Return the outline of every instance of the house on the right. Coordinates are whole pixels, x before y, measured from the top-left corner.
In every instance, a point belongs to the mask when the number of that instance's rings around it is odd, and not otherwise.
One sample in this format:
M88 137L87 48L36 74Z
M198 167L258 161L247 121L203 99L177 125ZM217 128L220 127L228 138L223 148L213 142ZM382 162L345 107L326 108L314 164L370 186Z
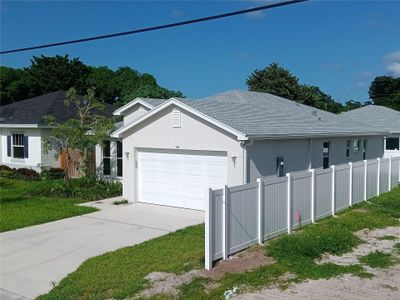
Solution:
M377 128L390 133L384 137L384 141L383 145L384 149L384 157L400 157L400 112L383 106L372 105L368 105L363 107L340 114L346 118L360 123L364 123L367 129L371 125Z

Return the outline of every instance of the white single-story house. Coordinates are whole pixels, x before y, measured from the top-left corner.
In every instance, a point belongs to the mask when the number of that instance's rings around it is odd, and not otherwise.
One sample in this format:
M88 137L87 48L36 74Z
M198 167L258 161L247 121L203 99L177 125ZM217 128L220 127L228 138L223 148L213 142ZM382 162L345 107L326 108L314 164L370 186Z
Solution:
M375 105L368 105L363 107L346 112L342 114L345 118L365 124L366 128L371 124L375 127L388 132L388 134L384 138L384 157L396 157L400 156L400 112L396 110L387 107Z
M6 165L13 168L29 168L40 172L42 168L55 167L60 167L60 160L56 157L58 153L54 151L43 152L43 139L51 134L51 129L45 122L43 118L46 115L52 115L56 117L59 122L63 122L76 115L76 109L73 107L66 107L64 103L66 96L66 92L61 90L36 97L2 106L0 106L0 165ZM105 113L111 116L114 108L108 105Z
M112 134L113 139L122 141L122 170L123 196L131 202L143 202L203 210L209 188L220 188L226 184L231 186L255 181L258 177L283 176L288 172L298 171L310 168L327 168L331 165L382 157L384 138L389 132L346 119L340 116L269 94L243 91L232 91L197 100L174 98L168 100L137 98L113 113L124 118L123 125Z

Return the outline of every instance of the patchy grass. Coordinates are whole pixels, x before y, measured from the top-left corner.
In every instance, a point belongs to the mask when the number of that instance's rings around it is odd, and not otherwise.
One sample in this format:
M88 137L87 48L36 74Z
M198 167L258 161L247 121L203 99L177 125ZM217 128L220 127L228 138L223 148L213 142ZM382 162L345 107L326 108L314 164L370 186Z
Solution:
M390 253L384 253L379 251L375 251L359 258L359 261L364 264L367 265L372 268L386 268L393 265L397 262Z
M290 235L283 235L272 240L265 245L265 253L277 260L274 264L259 267L246 272L225 274L219 281L208 278L198 278L180 287L179 299L221 299L225 291L237 286L240 293L273 284L284 289L288 283L308 279L330 278L347 273L362 277L372 277L370 273L365 272L361 265L340 266L332 263L318 264L314 262L327 253L341 255L363 242L353 233L365 228L374 229L400 225L400 188L391 191L369 201L371 202L358 204L354 208L343 211L335 218L327 218L314 225L308 225ZM147 283L143 278L149 273L158 271L180 273L195 268L203 268L204 258L204 237L203 226L195 226L131 247L125 248L90 259L60 282L49 294L40 297L40 299L103 299L112 298L119 299L131 297L146 288ZM154 299L177 299L169 295L157 295ZM284 273L293 273L295 278L285 279ZM395 245L400 254L400 242Z
M121 205L128 204L128 200L124 199L120 200L117 200L112 203L115 205Z
M394 246L395 251L399 254L400 254L400 241L398 244L397 242Z
M202 268L204 262L203 258L204 254L204 225L198 225L174 232L164 236L150 240L138 245L124 248L92 258L83 263L77 270L69 275L60 282L49 294L39 297L39 299L111 299L109 298L122 299L131 296L145 288L147 283L143 278L149 273L154 271L179 273L188 271L194 268Z
M74 187L73 197L66 197L63 190L64 186L62 180L28 181L0 178L0 200L1 208L0 213L1 219L0 228L0 232L12 230L19 228L35 225L96 211L98 209L90 207L78 206L75 204L93 200L93 198L105 198L111 195L120 194L116 187L100 183L85 181L80 179L73 181Z
M397 239L397 237L390 235L385 235L387 236L379 237L378 240L392 240L390 241L395 240Z

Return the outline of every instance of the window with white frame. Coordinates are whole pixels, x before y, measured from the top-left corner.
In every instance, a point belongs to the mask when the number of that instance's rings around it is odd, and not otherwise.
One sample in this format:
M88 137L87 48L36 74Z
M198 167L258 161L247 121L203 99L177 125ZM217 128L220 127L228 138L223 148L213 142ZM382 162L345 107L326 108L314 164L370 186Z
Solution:
M360 150L360 140L358 139L354 140L353 141L353 152L359 152Z
M397 138L387 138L386 141L386 150L399 150L399 138L395 137Z
M116 142L117 146L117 176L122 177L123 171L122 172L123 162L123 153L122 142L120 141L118 141Z
M330 142L324 142L323 145L323 169L326 169L330 167Z
M346 158L349 158L350 156L350 150L351 144L351 140L346 140Z
M110 141L104 141L103 144L103 175L110 175L111 173L111 148Z
M25 148L24 138L24 134L13 134L12 137L12 157L14 158L18 158L22 159L25 158L25 152L24 148Z

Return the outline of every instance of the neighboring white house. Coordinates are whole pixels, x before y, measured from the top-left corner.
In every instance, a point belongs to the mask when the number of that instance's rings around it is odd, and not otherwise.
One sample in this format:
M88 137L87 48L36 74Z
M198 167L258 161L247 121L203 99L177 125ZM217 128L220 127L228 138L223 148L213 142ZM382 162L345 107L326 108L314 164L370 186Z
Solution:
M0 106L0 164L9 166L13 168L29 168L40 172L42 167L61 167L55 151L43 152L43 139L51 133L51 129L47 126L43 117L46 115L54 115L60 123L76 115L75 107L66 107L64 103L66 96L66 91L57 91L40 96L2 106ZM111 108L109 105L106 113L111 115Z
M124 117L124 124L112 134L113 139L122 140L122 160L123 196L131 202L135 201L196 209L203 209L209 188L219 188L227 184L231 186L254 181L259 177L282 176L287 172L299 171L309 168L326 168L333 164L338 164L383 156L383 137L389 132L348 120L336 115L265 93L233 91L198 100L172 98L168 100L137 98L114 113Z
M400 156L400 112L386 107L374 105L368 105L342 114L345 118L359 122L363 123L367 128L371 124L380 129L389 133L385 136L383 145L384 149L384 157L395 157Z

